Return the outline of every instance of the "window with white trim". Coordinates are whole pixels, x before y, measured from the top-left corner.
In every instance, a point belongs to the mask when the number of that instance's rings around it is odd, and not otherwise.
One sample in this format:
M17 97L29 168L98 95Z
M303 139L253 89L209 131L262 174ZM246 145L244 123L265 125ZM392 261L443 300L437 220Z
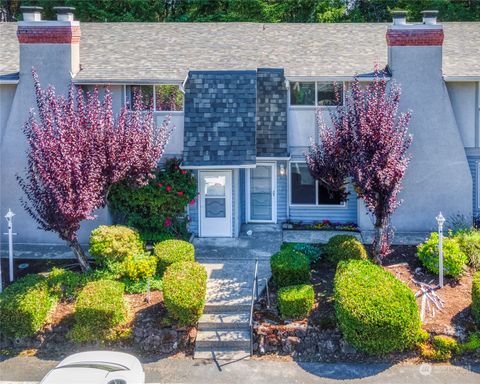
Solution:
M147 109L153 108L154 111L161 112L166 112L183 111L184 99L184 95L179 86L174 84L142 85L125 85L125 95L127 108L133 109L135 91L137 90L141 91L143 104Z
M290 162L290 205L297 205L320 206L345 206L345 204L340 193L331 193L316 180L311 175L305 162Z
M322 81L290 81L290 106L316 106L325 107L343 105L344 83L342 82Z

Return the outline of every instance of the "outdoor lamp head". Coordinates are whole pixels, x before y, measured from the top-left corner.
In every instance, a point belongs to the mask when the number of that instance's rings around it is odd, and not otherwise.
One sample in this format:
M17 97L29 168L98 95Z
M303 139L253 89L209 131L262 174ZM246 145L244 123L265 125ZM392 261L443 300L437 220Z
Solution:
M445 224L445 219L442 214L441 211L438 216L436 218L437 222L439 226L443 226L444 222Z
M13 215L14 217L15 215L11 210L10 208L7 213L4 217L6 218L7 222L9 222L13 219Z

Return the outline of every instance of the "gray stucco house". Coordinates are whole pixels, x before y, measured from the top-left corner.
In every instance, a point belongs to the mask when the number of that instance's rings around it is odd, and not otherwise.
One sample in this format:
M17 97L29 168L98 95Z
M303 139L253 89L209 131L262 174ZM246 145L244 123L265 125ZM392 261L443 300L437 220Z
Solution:
M0 24L0 78L1 214L11 208L15 213L16 242L27 244L60 244L56 235L39 230L19 204L20 190L14 176L25 168L25 143L22 127L35 100L30 70L35 66L43 84L54 84L58 92L65 92L70 82L88 87L108 83L113 91L115 108L129 102L132 86L138 86L154 100L157 122L170 113L176 128L167 149L167 155L183 157L183 167L194 170L198 180L199 200L189 210L191 231L200 237L237 237L243 223L281 223L288 220L307 222L325 220L356 223L366 233L372 229L372 222L361 200L357 200L353 189L347 202L330 197L309 175L303 155L312 138L317 138L315 114L318 107L327 119L336 102L333 90L334 82L345 90L356 75L368 82L375 62L382 68L388 65L388 76L401 84L403 91L402 110L412 109L413 158L402 191L403 204L394 215L393 224L397 232L421 233L432 230L439 210L446 216L460 213L468 217L480 213L479 179L480 167L480 23L438 23L427 13L422 24L410 25L398 14L393 24L126 23L79 23L68 10L60 13L56 21L42 21L38 10L31 9L24 12L24 22ZM165 85L170 85L182 92L182 102L167 111L159 96ZM86 242L91 228L111 221L106 210L98 213L97 219L82 226L80 241ZM2 233L6 223L2 220Z

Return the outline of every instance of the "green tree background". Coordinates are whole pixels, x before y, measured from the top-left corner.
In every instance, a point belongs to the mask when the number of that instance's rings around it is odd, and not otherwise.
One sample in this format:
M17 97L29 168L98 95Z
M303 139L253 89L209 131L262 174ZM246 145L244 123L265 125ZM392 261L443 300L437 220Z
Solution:
M9 20L20 19L20 5L36 5L44 7L44 17L49 20L54 18L53 6L65 5L76 7L76 18L81 21L90 22L156 22L160 21L177 22L289 22L383 22L391 20L391 10L402 9L408 11L410 21L419 21L421 17L420 11L427 9L436 9L440 12L439 19L443 21L480 21L480 0L1 0L1 5Z

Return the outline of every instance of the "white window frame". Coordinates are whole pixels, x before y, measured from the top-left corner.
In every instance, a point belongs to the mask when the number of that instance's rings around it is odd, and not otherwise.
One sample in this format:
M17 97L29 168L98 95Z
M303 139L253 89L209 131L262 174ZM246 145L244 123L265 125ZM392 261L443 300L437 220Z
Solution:
M292 179L291 181L292 173L292 164L306 164L306 161L290 161L288 167L289 171L288 176L288 182L289 202L289 206L295 208L321 208L342 209L346 209L348 200L343 202L339 204L318 204L318 194L319 182L315 179L315 198L316 204L300 204L292 202Z
M180 111L157 111L156 108L156 97L155 88L156 86L165 85L175 85L179 87L180 91L182 91L181 84L173 83L160 83L150 84L152 83L144 84L140 83L136 83L134 84L124 84L123 87L123 105L126 105L127 97L127 86L131 87L142 86L149 86L153 87L153 108L154 108L153 112L156 114L165 114L172 115L176 114L178 115L182 115L184 114L185 104L185 96L183 99L182 110Z
M289 80L288 99L288 104L289 108L303 110L308 110L320 108L321 109L330 109L338 107L337 105L332 106L328 106L318 105L318 82L325 83L333 83L342 84L342 102L341 106L345 104L345 95L346 83L345 81L325 80L306 79L306 80ZM315 84L315 105L291 105L291 91L290 87L292 87L294 82L313 83Z
M476 106L475 127L475 145L477 148L480 147L480 80L476 85Z

